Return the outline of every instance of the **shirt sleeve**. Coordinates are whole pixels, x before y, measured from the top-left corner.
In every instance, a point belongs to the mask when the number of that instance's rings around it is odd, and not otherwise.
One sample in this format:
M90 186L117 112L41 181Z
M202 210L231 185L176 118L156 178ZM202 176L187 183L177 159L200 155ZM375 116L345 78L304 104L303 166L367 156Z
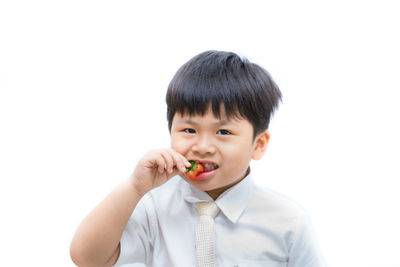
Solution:
M308 215L303 211L301 211L296 225L295 235L292 241L291 247L289 252L288 267L326 267L328 266L325 261L320 250L312 225L311 221Z
M139 202L127 223L121 238L120 243L121 248L119 257L114 266L120 266L125 264L140 263L147 263L151 257L153 240L154 235L153 228L153 223L154 207L150 199L145 195Z

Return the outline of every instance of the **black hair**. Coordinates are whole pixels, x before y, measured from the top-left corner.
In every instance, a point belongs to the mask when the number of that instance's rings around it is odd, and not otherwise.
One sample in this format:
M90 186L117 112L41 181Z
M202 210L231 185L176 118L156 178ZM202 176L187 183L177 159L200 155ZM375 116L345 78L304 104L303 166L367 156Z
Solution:
M247 119L252 125L254 129L253 134L254 139L260 133L268 128L271 116L278 105L282 98L281 92L267 71L256 64L250 62L245 58L241 58L236 54L231 52L217 51L206 51L192 58L179 69L174 76L169 85L166 97L168 126L171 131L172 121L175 113L194 115L204 115L211 105L212 111L216 117L220 117L220 112L221 104L224 104L226 115L229 118L234 117Z

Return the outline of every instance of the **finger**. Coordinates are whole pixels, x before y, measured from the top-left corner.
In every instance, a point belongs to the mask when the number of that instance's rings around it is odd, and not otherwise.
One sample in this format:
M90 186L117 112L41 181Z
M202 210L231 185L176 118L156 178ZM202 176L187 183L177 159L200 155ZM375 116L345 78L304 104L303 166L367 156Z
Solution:
M176 152L173 152L174 161L176 166L177 170L183 173L186 172L186 167L190 167L190 163L188 162L187 162L186 158L182 155ZM186 164L188 163L189 165Z
M165 168L168 173L172 173L174 164L174 160L172 156L172 155L169 154L168 151L163 151L162 150L161 155L164 159L166 163L165 166Z
M186 159L186 157L178 153L178 154L182 161L182 163L185 167L186 168L191 167L191 163Z
M191 163L184 157L182 156L184 163L185 167L188 167L186 168L191 167Z
M155 160L156 160L157 168L159 173L163 173L165 170L165 165L166 163L164 159L160 154Z

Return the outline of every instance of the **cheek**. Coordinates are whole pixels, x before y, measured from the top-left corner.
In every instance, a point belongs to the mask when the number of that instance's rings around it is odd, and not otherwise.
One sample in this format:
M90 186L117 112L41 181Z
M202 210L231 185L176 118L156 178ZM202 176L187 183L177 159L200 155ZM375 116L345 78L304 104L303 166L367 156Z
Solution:
M171 138L171 148L178 152L182 154L186 151L188 144L187 146L187 142L185 142L182 140L178 138Z
M252 154L252 146L251 146L247 143L235 143L237 144L226 146L224 148L224 152L222 153L224 156L224 161L229 164L229 168L237 170L238 169L247 168L247 166L251 158Z
M246 158L248 155L252 153L252 146L247 142L242 142L238 141L236 142L232 142L231 144L222 146L223 151L224 149L224 154L228 157L233 158L237 158L238 156Z

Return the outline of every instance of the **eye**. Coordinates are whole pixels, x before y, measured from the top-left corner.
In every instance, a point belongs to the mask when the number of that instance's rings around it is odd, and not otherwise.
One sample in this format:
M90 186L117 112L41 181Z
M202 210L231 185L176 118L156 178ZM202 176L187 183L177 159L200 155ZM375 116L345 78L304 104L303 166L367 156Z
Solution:
M197 132L193 129L189 128L186 128L182 131L186 132L184 133L193 134Z
M230 131L225 129L220 129L222 130L218 130L217 133L218 134L225 135L229 135L232 133Z

